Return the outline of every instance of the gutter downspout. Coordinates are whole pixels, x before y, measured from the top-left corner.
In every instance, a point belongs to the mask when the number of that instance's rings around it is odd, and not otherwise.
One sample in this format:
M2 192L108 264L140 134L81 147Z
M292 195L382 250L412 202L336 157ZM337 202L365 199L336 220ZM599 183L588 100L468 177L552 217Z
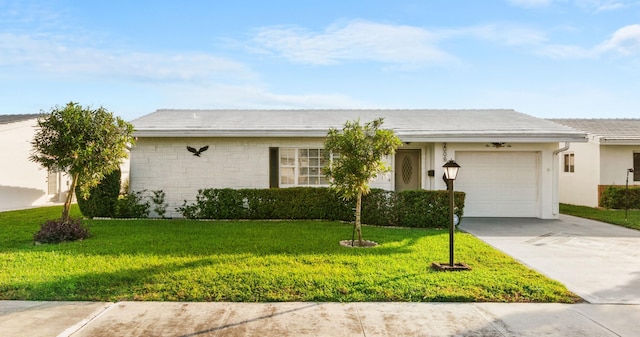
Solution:
M553 151L553 178L552 176L553 181L552 186L553 186L552 191L552 215L557 216L559 213L559 158L558 154L568 150L570 146L570 142L565 142L563 147Z

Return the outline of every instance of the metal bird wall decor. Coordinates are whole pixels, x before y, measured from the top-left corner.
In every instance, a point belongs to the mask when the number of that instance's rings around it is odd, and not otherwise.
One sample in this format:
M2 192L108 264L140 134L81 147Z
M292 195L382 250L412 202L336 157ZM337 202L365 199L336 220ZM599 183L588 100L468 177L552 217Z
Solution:
M195 148L188 146L187 145L187 150L192 153L193 153L194 156L200 157L201 154L206 151L209 147L208 145L201 148L197 150Z

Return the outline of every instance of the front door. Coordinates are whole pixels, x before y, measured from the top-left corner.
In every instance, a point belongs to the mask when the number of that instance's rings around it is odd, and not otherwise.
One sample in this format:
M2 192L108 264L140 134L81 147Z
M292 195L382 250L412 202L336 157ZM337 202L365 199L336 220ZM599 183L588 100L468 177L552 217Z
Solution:
M420 150L416 149L411 150L398 150L395 156L395 190L399 192L405 190L413 190L420 189L421 179L420 154Z

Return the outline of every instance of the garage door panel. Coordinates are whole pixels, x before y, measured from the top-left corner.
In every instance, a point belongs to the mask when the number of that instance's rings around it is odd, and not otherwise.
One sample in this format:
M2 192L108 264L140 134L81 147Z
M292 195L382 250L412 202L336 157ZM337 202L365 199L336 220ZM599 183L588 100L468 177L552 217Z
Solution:
M533 217L537 216L538 202L538 155L534 152L456 152L456 160L461 166L454 189L466 192L465 215L470 216Z

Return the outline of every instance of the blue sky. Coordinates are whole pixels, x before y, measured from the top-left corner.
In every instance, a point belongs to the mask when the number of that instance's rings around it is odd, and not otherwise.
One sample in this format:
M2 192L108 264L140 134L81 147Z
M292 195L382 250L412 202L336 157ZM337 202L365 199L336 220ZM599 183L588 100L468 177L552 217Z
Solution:
M0 0L0 114L36 113L72 101L96 107L103 106L129 121L162 108L216 109L221 108L509 108L542 118L640 118L640 0L520 0L484 1L466 0L316 1L306 0L162 1Z

